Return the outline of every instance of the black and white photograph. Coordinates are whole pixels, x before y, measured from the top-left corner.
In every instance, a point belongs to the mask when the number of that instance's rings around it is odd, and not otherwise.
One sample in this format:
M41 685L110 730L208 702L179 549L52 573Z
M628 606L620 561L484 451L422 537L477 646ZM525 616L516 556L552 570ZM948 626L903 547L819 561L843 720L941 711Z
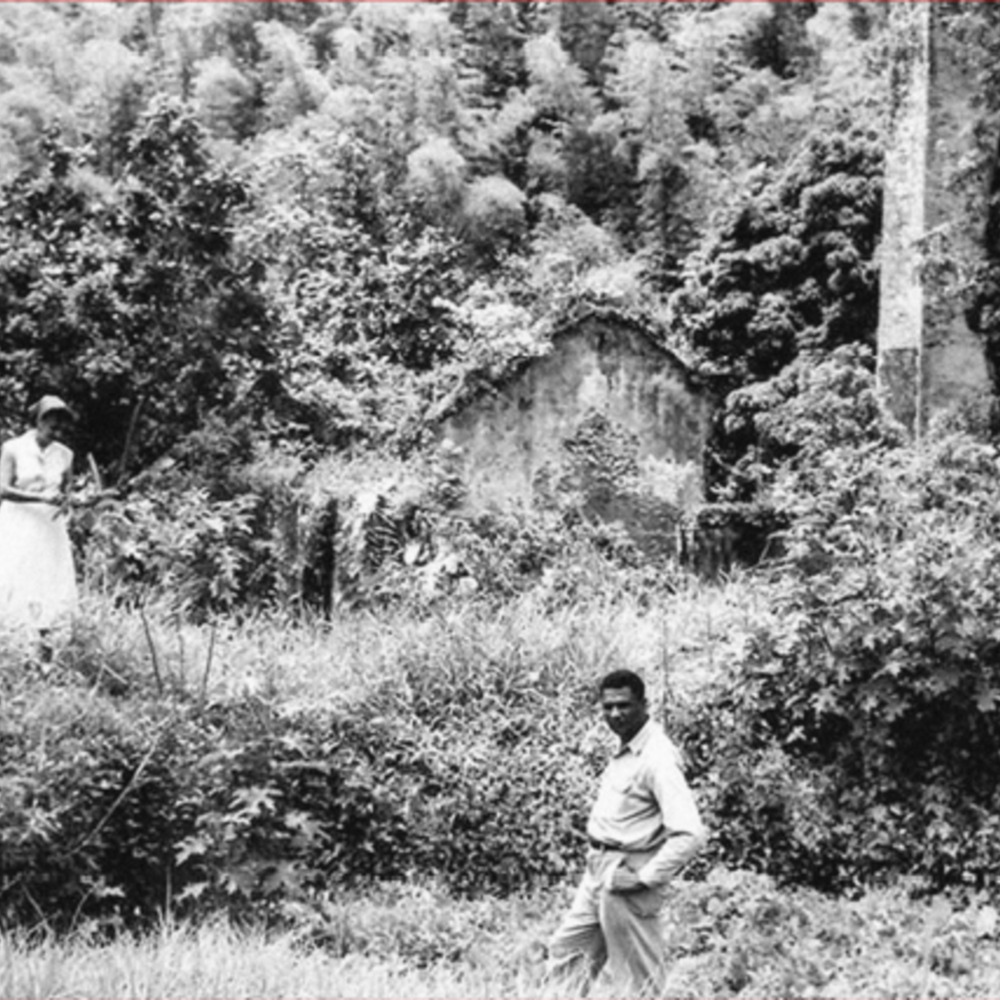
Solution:
M5 1000L798 1000L1000 998L1000 3L947 0L0 0L0 999Z

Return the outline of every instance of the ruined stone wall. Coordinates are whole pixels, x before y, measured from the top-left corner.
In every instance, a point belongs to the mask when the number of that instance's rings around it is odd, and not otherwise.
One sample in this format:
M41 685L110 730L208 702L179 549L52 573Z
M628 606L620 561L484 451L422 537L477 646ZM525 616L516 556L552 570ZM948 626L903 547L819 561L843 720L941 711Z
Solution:
M922 389L926 410L931 414L992 391L983 340L970 329L965 317L973 295L969 287L975 268L983 261L989 179L986 163L977 154L977 120L974 67L970 65L970 51L949 32L949 18L955 17L956 9L943 4L930 4L928 132L926 236L925 299L924 376Z
M899 4L890 8L890 119L886 158L883 234L880 253L879 379L888 410L907 428L918 434L932 415L988 394L992 389L984 345L967 323L970 276L982 258L988 182L976 153L975 96L967 53L948 31L948 18L955 13L947 5L932 3Z
M575 498L586 512L607 521L620 521L644 547L671 547L677 515L701 502L703 494L702 462L711 413L710 399L695 389L681 364L630 324L594 317L556 337L551 353L533 363L493 395L483 394L444 421L441 436L459 448L469 507L482 510L536 507Z
M923 407L922 393L924 302L922 282L922 243L926 230L925 212L927 195L928 107L930 79L929 4L901 4L890 12L889 128L885 164L880 273L878 346L878 368L880 385L888 411L911 432L917 430Z

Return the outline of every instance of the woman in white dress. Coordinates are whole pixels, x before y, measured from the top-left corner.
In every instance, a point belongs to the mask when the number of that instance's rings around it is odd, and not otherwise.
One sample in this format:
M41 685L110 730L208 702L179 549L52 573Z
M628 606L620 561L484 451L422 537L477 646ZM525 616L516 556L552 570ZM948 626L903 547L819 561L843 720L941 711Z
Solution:
M78 598L72 550L67 528L66 505L72 472L73 452L58 440L65 432L71 418L70 408L57 396L46 395L30 409L36 426L0 447L0 628L30 627L43 634L73 613Z

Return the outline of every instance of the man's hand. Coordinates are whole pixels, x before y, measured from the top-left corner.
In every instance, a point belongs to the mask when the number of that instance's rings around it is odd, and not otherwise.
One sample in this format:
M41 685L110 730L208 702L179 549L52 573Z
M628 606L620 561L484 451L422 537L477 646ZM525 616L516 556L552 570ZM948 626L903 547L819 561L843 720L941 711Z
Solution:
M640 891L649 887L640 880L636 872L624 865L619 865L613 872L607 889L613 893L627 894Z

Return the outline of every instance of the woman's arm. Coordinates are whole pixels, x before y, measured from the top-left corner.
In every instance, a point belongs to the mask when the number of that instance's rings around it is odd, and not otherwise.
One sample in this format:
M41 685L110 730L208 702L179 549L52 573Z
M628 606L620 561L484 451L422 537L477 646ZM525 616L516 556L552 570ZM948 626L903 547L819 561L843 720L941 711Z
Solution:
M65 466L60 481L59 491L60 497L60 502L69 496L72 487L74 455L71 449L65 448Z
M74 456L71 450L65 448L65 467L60 480L59 490L53 503L57 505L58 509L55 516L68 515L72 505L71 489L72 485Z

